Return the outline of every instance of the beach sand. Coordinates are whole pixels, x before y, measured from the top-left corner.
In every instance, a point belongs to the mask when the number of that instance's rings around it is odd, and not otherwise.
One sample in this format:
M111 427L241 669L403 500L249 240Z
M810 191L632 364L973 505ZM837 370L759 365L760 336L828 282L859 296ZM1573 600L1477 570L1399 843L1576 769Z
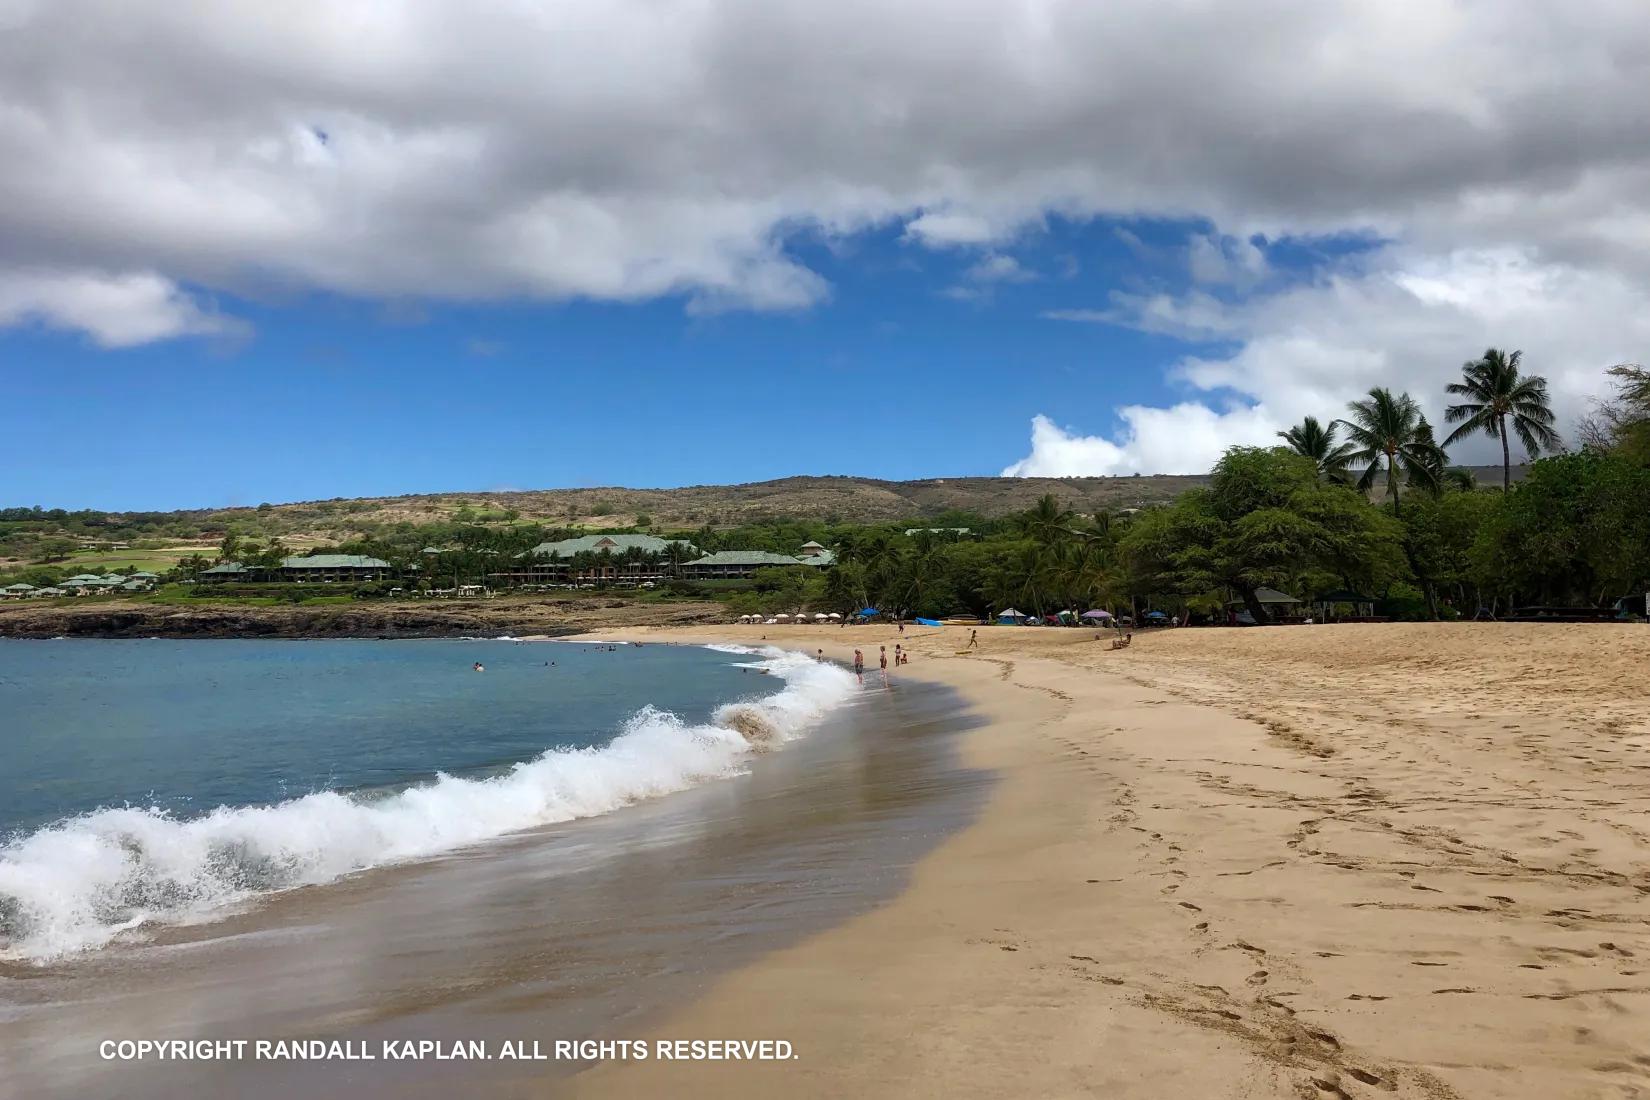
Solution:
M982 816L919 863L910 886L889 904L711 982L694 1002L647 1030L653 1038L786 1038L798 1057L774 1063L602 1063L567 1082L517 1082L511 1093L583 1096L1628 1097L1650 1092L1650 627L1623 625L1396 624L1144 632L1120 652L1085 630L982 628L980 650L962 655L967 628L774 627L614 631L648 640L771 642L843 658L857 644L875 670L877 646L908 645L914 662L893 675L935 678L962 690L988 722L965 737L965 760L999 776Z

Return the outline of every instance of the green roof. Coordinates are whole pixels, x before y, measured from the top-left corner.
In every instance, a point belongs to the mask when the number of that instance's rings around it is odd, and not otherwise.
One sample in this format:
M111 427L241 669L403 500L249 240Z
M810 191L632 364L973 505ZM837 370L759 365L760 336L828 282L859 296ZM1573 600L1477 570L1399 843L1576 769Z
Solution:
M82 573L66 579L69 581L82 582L94 581L103 579L100 575Z
M541 543L520 556L545 558L554 557L569 558L581 552L599 552L605 548L617 555L635 546L647 553L664 553L674 540L666 540L655 536L642 534L614 534L610 535L590 535L553 542ZM682 542L690 550L694 550L690 543Z
M282 569L326 569L349 568L369 568L384 569L389 568L389 563L381 559L362 555L323 554L310 556L295 556L284 558L281 563Z
M685 568L722 565L739 566L795 566L807 563L797 558L765 551L739 550L727 550L714 553L684 564Z
M802 564L818 567L824 567L833 566L836 562L836 552L829 550L822 550L810 555L802 555L798 558Z
M227 562L202 571L200 575L237 575L249 571L244 564L237 562Z
M35 590L35 586L30 585L26 583L17 583L5 587L4 591L31 591Z
M139 571L129 575L134 579L159 579L158 574L146 571Z

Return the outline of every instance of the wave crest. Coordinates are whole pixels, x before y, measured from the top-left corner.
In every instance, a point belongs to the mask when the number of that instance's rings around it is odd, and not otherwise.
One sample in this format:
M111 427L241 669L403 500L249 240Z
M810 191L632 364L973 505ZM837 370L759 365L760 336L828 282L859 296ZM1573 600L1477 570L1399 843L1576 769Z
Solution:
M41 961L104 945L122 932L149 923L197 920L261 894L330 881L364 869L425 857L534 827L592 816L740 772L747 757L800 735L853 692L853 680L842 670L791 652L740 650L785 684L776 695L721 706L708 725L689 725L672 713L643 706L604 746L552 750L492 778L464 779L441 774L428 783L381 795L320 792L272 805L223 807L187 820L152 808L101 809L38 830L0 845L0 958Z

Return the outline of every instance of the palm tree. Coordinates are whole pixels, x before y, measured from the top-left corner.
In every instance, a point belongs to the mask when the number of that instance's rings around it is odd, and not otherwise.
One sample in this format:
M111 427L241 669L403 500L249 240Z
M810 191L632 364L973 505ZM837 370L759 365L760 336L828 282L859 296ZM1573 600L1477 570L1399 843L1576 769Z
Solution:
M1052 493L1042 495L1033 507L1020 518L1023 530L1045 546L1073 533L1070 527L1075 514L1064 506Z
M1463 365L1463 381L1446 385L1446 393L1468 399L1446 409L1446 422L1460 425L1445 441L1446 446L1477 431L1501 442L1503 453L1503 491L1510 489L1510 449L1508 439L1508 420L1532 459L1544 449L1558 449L1561 439L1551 426L1555 418L1550 406L1546 378L1520 375L1521 350L1509 354L1491 347L1481 359Z
M1337 425L1333 422L1325 429L1315 417L1307 416L1299 425L1276 434L1286 441L1296 453L1313 460L1316 464L1320 475L1330 481L1345 482L1351 480L1347 468L1351 460L1353 447L1350 443L1336 441Z
M1349 403L1350 419L1339 419L1333 423L1345 428L1351 445L1355 448L1348 457L1350 462L1368 463L1356 486L1366 493L1381 473L1384 462L1388 494L1393 498L1395 513L1401 509L1398 472L1400 467L1411 483L1436 492L1446 460L1420 407L1408 393L1394 395L1386 387L1377 387L1370 390L1367 398Z
M1444 481L1445 487L1460 492L1470 493L1476 491L1477 487L1476 479L1471 470L1463 467L1452 467L1444 472Z
M664 553L670 567L670 571L673 576L679 575L681 566L694 558L686 543L680 540L672 540L666 545Z

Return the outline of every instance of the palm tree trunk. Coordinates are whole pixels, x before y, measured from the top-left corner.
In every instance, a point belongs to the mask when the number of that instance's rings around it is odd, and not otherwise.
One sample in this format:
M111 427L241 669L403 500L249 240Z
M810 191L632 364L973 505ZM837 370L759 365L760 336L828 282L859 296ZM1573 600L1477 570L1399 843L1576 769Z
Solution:
M1504 495L1510 490L1510 451L1506 428L1506 419L1503 414L1499 419L1501 443L1503 448L1503 464L1504 468L1503 487Z
M1396 471L1395 455L1388 453L1388 468L1387 473L1389 489L1394 501L1394 512L1395 516L1401 515L1401 496Z

